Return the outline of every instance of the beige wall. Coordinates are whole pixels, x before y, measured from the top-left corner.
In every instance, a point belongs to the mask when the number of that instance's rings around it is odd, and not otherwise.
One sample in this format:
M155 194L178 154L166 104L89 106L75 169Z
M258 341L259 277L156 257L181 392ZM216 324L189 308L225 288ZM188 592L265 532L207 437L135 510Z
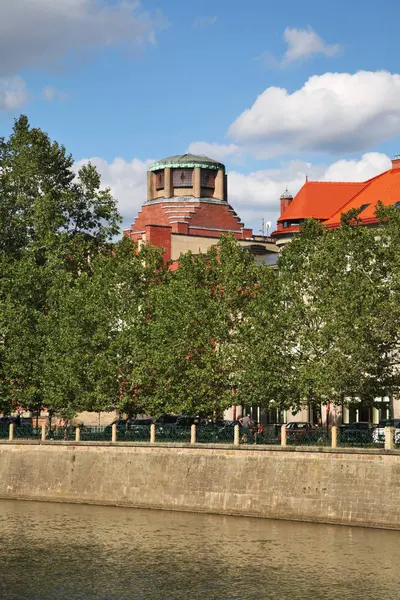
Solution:
M389 528L400 530L400 512L398 508L400 477L400 452L382 453L350 450L303 451L286 449L194 447L173 446L74 444L52 442L44 443L5 443L0 444L0 498L6 498L101 504L227 514Z
M98 426L104 426L108 425L114 421L118 416L117 411L103 412L92 412L86 411L77 414L73 420L73 424L80 424Z
M177 260L181 254L190 251L194 254L206 253L209 248L217 243L218 243L218 238L206 238L198 236L195 236L172 234L171 239L171 260Z
M190 251L195 254L200 253L205 253L212 246L217 244L219 240L219 237L211 238L199 236L172 234L171 245L171 256L172 260L177 260L181 254ZM255 256L256 261L260 264L264 264L266 255L270 253L272 254L273 244L265 244L266 254ZM247 247L260 242L238 240L241 246Z

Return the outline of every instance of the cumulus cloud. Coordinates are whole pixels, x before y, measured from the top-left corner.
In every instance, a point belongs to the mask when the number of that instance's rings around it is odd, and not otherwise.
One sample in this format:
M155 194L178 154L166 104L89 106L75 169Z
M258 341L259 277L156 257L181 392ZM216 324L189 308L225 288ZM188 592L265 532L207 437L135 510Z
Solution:
M28 100L28 94L24 80L18 76L12 76L10 77L6 77L0 78L0 110L11 109L21 106Z
M337 153L367 150L384 140L394 138L400 134L400 75L382 71L374 72L360 71L354 74L342 73L327 73L310 77L302 88L290 94L285 88L270 87L260 94L252 106L244 111L229 127L228 134L233 140L255 145L268 150L275 154L304 150Z
M216 16L207 17L203 17L197 16L195 19L194 24L193 24L195 28L202 29L212 26L216 22L217 18Z
M305 182L307 175L310 180L329 181L364 181L390 168L391 162L387 155L379 153L366 153L358 160L340 160L328 165L319 165L297 160L291 161L276 169L259 170L249 174L244 174L237 171L230 171L228 177L228 184L229 200L245 223L253 227L255 232L259 231L261 218L271 221L274 230L279 213L279 199L281 194L287 187L294 196Z
M303 60L317 54L321 54L329 57L338 54L341 48L339 44L327 45L317 33L310 27L304 29L286 28L284 32L284 39L287 44L287 49L281 63L283 67L291 63Z
M216 160L222 161L228 157L238 157L243 153L243 149L239 146L235 144L224 144L210 143L202 141L197 141L191 143L188 148L188 152L194 154L201 155L205 155Z
M103 0L17 0L0 0L0 77L17 73L20 69L35 66L55 66L69 53L84 51L92 51L105 46L116 46L122 43L140 45L155 42L157 30L165 24L162 16L148 13L142 10L140 2L133 0L117 0L111 4Z
M234 207L245 224L253 228L256 234L260 228L261 218L271 222L274 229L279 213L279 199L281 194L287 187L294 196L304 183L307 175L310 180L339 181L364 181L390 168L391 161L385 154L375 153L366 153L358 160L340 160L328 165L317 165L304 161L294 160L282 165L280 168L260 170L247 174L234 170L228 172L228 191L230 204ZM146 190L146 172L151 161L135 159L127 161L119 157L110 163L99 157L83 159L76 163L76 169L89 161L96 165L102 177L103 185L109 186L119 203L119 209L124 219L123 228L129 228L147 197Z
M103 159L98 157L81 159L74 164L77 171L83 164L90 162L96 166L101 175L102 185L110 187L114 197L118 200L118 207L123 219L122 229L128 229L139 211L141 206L147 200L147 181L146 172L152 160L141 161L135 158L130 161L126 161L121 158L116 158L110 163Z

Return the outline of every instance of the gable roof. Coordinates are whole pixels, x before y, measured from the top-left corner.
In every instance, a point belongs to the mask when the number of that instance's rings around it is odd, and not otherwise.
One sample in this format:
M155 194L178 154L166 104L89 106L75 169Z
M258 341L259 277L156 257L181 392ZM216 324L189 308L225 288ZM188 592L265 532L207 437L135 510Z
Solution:
M370 180L366 186L355 196L344 205L341 209L336 211L325 223L328 227L334 227L340 224L341 214L347 212L352 209L361 207L367 205L364 210L360 213L359 217L362 223L373 223L379 220L374 216L376 204L380 201L385 205L392 205L400 201L400 168L394 168L385 172Z
M306 182L281 216L279 217L278 222L304 219L313 217L313 218L324 221L328 219L345 205L358 193L370 183L368 182L359 183L349 182L322 182L306 181Z

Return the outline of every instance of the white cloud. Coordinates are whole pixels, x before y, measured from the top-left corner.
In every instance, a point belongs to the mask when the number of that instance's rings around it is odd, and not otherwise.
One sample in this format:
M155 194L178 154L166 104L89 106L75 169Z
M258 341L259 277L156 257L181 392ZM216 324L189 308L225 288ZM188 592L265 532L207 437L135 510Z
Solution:
M194 27L196 28L203 29L211 26L216 23L217 18L216 16L206 17L201 17L197 16L195 19L194 23Z
M75 170L78 170L81 166L89 161L96 166L101 176L102 186L106 186L111 188L113 195L118 201L118 207L123 219L122 229L128 229L139 211L141 206L147 200L147 180L146 173L151 160L142 161L135 158L128 162L121 158L116 158L110 163L103 159L98 157L91 157L93 158L80 160L75 163Z
M316 165L298 160L283 164L281 168L260 170L247 174L235 170L228 172L228 190L229 202L237 211L240 217L247 226L253 227L255 234L260 228L261 218L271 221L274 230L279 213L279 199L281 194L287 187L294 196L304 183L307 174L310 180L341 181L364 181L390 168L390 160L386 155L377 153L366 153L358 160L340 160L328 165ZM110 187L114 196L119 200L119 209L124 219L123 228L127 229L134 220L141 206L146 200L146 172L151 161L134 159L129 162L119 157L110 163L101 158L82 159L76 163L76 169L90 160L97 167L102 177L102 185Z
M273 87L267 88L256 100L251 108L245 110L229 127L228 134L233 140L257 146L264 152L276 155L300 150L331 152L350 152L367 150L384 140L394 138L400 134L400 75L382 71L374 72L360 71L354 74L342 73L327 73L310 77L302 88L292 93L283 88Z
M387 155L376 152L371 152L363 155L360 160L338 160L328 167L324 173L323 180L328 181L365 181L376 175L385 171L391 168L391 160Z
M11 109L21 106L28 100L28 93L26 89L25 81L20 76L13 76L11 77L6 77L0 78L0 110Z
M51 86L45 86L42 91L43 97L46 101L52 102L58 100L62 101L66 99L68 95L64 92L60 91L55 88Z
M0 0L0 76L15 74L22 68L37 66L56 66L68 53L89 52L105 46L116 46L122 43L141 45L155 42L156 31L166 24L161 15L152 15L142 10L140 2L133 0L117 0L111 4L103 0Z
M261 218L271 221L274 230L280 210L279 196L287 187L294 196L305 182L306 176L311 180L328 181L364 181L390 168L391 162L388 156L378 153L366 153L358 160L340 160L328 165L316 165L302 161L291 161L280 168L261 170L248 174L232 171L228 173L228 188L229 200L245 223L253 227L255 233L260 229Z
M340 50L340 44L329 45L325 44L321 37L309 26L307 29L286 28L284 32L284 39L287 44L287 49L280 65L285 66L291 63L303 60L317 54L322 54L329 57L337 54Z
M197 141L191 143L188 148L188 152L194 154L201 155L205 155L216 160L223 161L227 157L237 157L243 153L243 149L235 144L224 144L210 143L201 141Z

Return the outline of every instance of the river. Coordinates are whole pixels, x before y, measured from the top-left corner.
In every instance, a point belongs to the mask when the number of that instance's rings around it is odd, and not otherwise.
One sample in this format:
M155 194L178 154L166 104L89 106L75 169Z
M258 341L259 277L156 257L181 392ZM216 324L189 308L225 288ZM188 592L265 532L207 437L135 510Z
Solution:
M400 553L400 532L244 518L119 508L0 500L0 599L6 600L267 600L366 600L380 598L397 600L400 596L400 578L398 564Z

